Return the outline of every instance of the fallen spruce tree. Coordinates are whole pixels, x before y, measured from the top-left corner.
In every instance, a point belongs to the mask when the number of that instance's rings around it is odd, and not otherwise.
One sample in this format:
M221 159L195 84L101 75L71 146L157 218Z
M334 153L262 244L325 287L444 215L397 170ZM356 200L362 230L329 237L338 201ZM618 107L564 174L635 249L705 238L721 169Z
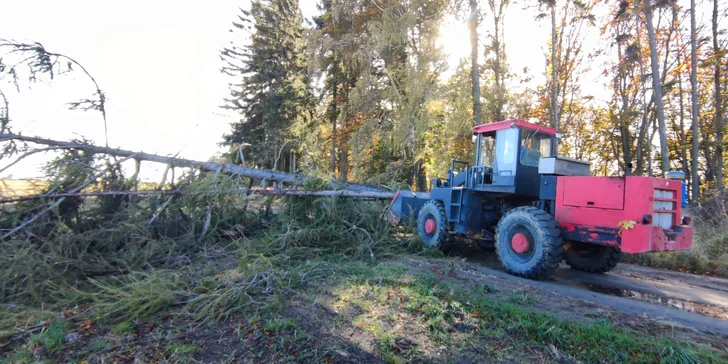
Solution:
M96 154L103 154L111 156L132 159L136 161L145 161L161 163L173 167L185 167L214 172L224 172L261 181L276 182L280 185L286 184L294 188L302 186L307 177L281 172L251 168L239 165L197 161L193 160L132 151L115 148L104 147L74 142L57 141L49 139L12 134L0 134L0 142L7 141L16 141L44 145L48 148L32 150L23 154L15 161L9 164L4 170L32 154L54 150L80 150ZM316 191L313 195L320 196L326 196L367 197L381 199L392 198L393 194L377 186L349 183L342 184L334 180L330 184L332 191ZM265 194L312 195L309 191L299 191L291 192L273 191Z
M195 161L83 144L1 133L0 140L43 145L36 150L24 145L15 152L10 166L39 151L56 150L61 153L44 167L47 180L37 186L32 195L0 195L0 350L23 340L55 320L81 320L93 317L112 322L136 319L171 306L182 307L194 319L222 318L245 307L258 305L293 284L303 284L329 273L328 260L383 258L414 247L404 235L393 235L391 226L382 218L391 193L378 187L354 184L343 184L326 178L306 177L227 164ZM169 179L165 176L158 185L140 184L137 178L139 166L131 177L122 173L121 164L132 160L158 162L183 170L183 174ZM217 261L232 262L240 267L239 274L200 281L196 265ZM78 308L71 316L67 314L69 306Z

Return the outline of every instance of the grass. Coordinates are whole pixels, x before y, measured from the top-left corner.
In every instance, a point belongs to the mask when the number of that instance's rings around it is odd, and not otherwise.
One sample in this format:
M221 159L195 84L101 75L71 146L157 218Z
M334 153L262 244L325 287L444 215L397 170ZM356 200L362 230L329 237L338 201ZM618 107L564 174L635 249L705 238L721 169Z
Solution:
M110 282L104 282L93 280L92 283L98 288L97 292L90 295L94 300L93 312L97 317L105 319L109 318L122 317L126 320L133 321L153 314L168 308L173 304L187 296L192 295L184 291L185 284L179 274L167 271L160 270L147 273L134 273Z
M508 301L511 303L523 305L530 305L538 302L538 298L531 295L521 290L518 290L512 294L511 294Z
M58 321L54 321L48 327L43 329L40 333L31 335L29 341L31 347L41 346L55 354L59 354L64 346L65 340L65 336L68 331L68 327L65 323Z
M105 349L107 345L106 341L102 339L97 338L92 340L89 349L94 352L100 352Z
M22 348L18 350L13 356L8 359L8 363L21 364L28 364L35 363L35 361L29 350L26 348Z
M685 251L683 252L675 252L653 253L630 255L626 255L625 262L633 264L648 266L656 268L705 275L728 278L728 262L724 259L712 258L708 258L700 252L692 251ZM697 241L696 244L701 244Z
M646 337L642 334L606 322L584 323L563 320L535 309L536 297L518 290L499 299L495 288L483 285L473 286L444 276L413 268L400 260L311 260L284 269L271 262L264 266L265 270L278 269L281 275L293 278L276 281L276 290L287 290L304 302L315 303L322 293L329 292L337 298L337 310L346 314L331 320L329 330L341 329L349 326L362 329L374 338L373 349L380 359L392 363L403 363L428 355L416 345L402 340L409 334L395 329L402 326L421 329L428 341L420 347L444 347L454 355L467 343L481 347L492 357L520 361L529 359L520 356L525 347L545 353L551 345L561 354L583 362L645 362L687 363L696 362L717 363L728 360L725 356L693 344L676 342L669 339ZM318 334L307 329L301 319L288 313L290 301L276 294L266 296L262 291L249 293L259 304L241 307L237 301L227 301L228 293L238 288L230 282L249 282L250 275L241 273L248 268L235 267L217 274L206 280L187 279L181 272L158 271L110 280L105 284L94 285L101 290L94 296L93 317L113 319L110 332L122 336L132 330L132 322L151 322L170 313L178 316L194 318L194 305L173 306L178 300L198 297L202 284L208 292L224 291L213 310L231 310L241 317L245 317L239 336L242 341L256 336L259 330L265 339L259 349L260 360L313 360L326 361L327 351L319 349ZM29 345L19 348L12 358L12 362L35 362L38 358L27 352L29 348L42 347L59 356L64 348L64 337L70 328L63 322L53 322L48 328L30 338ZM198 345L172 342L164 348L168 361L191 362L199 351ZM317 266L331 267L324 279L301 285L300 281L302 274ZM108 339L95 338L86 350L99 353L109 344ZM501 345L509 350L502 352Z
M265 324L264 330L275 333L280 333L286 330L297 328L298 324L296 320L288 318L276 318Z
M132 326L130 322L125 321L117 324L112 327L111 330L112 333L118 335L122 335L128 333L132 331Z
M728 356L686 343L680 343L666 339L650 337L624 328L616 327L609 322L581 323L561 320L549 314L521 307L524 301L518 298L518 305L498 300L473 290L459 282L438 280L429 274L409 274L402 276L399 272L402 267L392 263L384 263L374 268L360 265L357 274L343 279L338 290L345 292L368 292L359 294L359 299L366 300L372 296L381 298L391 292L398 292L406 300L392 299L387 301L396 309L403 308L406 312L417 316L428 329L428 336L437 344L448 344L448 325L461 321L465 318L476 318L478 336L503 338L504 333L513 340L530 347L547 347L551 344L560 352L583 362L633 362L718 363L728 360Z
M195 345L187 344L178 344L176 343L169 346L166 350L170 353L169 360L170 362L179 363L186 363L192 361L194 355L198 349Z

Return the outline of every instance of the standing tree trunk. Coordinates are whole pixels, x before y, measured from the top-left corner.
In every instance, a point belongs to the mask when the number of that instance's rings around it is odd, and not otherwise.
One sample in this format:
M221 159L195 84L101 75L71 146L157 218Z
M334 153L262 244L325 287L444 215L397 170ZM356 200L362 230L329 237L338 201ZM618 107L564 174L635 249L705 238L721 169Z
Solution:
M495 52L495 63L493 67L496 97L495 112L495 121L500 121L504 120L503 109L506 102L505 81L505 69L503 57L503 47L501 44L503 40L503 26L504 10L508 5L509 0L501 0L497 2L494 0L489 0L488 4L493 15L494 33L492 46Z
M496 121L500 121L503 120L503 113L502 115L504 98L503 95L503 86L501 83L501 58L499 33L500 29L499 25L499 19L494 15L495 38L496 58L496 64L494 68L495 78L495 83L497 96L496 108L495 113Z
M338 82L334 82L333 93L333 102L332 100L333 110L331 120L332 125L331 148L331 168L332 178L336 179L337 155L336 151L337 135L337 127L338 111L337 96Z
M339 111L339 114L343 114L342 118L343 122L343 129L344 135L340 135L337 141L339 145L339 180L346 182L348 178L348 147L347 143L348 139L346 132L348 128L349 112L349 105L347 101ZM342 90L344 99L349 101L349 94L350 90L349 85L349 76L348 72L346 77L347 81L343 83L343 88Z
M615 93L620 95L621 103L619 117L619 127L621 139L623 161L620 163L623 167L625 175L632 175L632 168L629 167L632 162L632 142L627 120L627 115L629 112L629 107L624 74L623 54L621 42L617 42L617 57L619 64L619 69L618 74L615 78Z
M697 74L697 69L698 65L697 58L696 20L695 9L695 0L691 0L691 32L690 36L691 40L691 72L690 79L691 85L692 123L691 127L693 137L692 141L691 162L692 190L691 200L694 203L698 201L700 192L699 186L700 182L700 177L698 173L699 159L698 161L699 151L699 116L698 97Z
M655 100L660 141L660 146L662 174L664 176L669 169L669 158L666 124L665 123L663 97L660 77L659 64L657 53L657 45L655 31L652 20L651 0L644 0L644 9L648 34L650 50L651 65L653 85L653 91L655 95Z
M559 94L558 88L557 51L557 38L556 17L556 13L555 9L556 5L556 1L554 0L551 5L551 20L552 26L551 45L552 87L551 106L552 128L559 129L558 93ZM552 146L552 155L554 156L558 155L558 140L557 138Z
M636 155L636 175L644 175L644 163L645 141L649 127L649 111L652 100L648 100L645 84L645 69L642 54L641 29L639 12L637 12L635 17L636 37L639 50L639 56L640 84L643 102L643 109L642 120L637 138ZM654 99L654 95L652 95L652 99Z
M685 115L683 85L683 72L679 72L677 76L678 78L679 102L679 124L680 144L676 143L677 152L678 152L681 158L681 163L684 175L687 179L690 176L689 163L687 155L687 149L686 136L684 124ZM681 54L682 50L678 49L677 54L677 60L678 64L682 64ZM675 9L673 13L676 18L676 11ZM677 23L676 19L673 20Z
M471 53L472 88L473 102L473 113L475 126L482 124L482 117L480 99L480 90L478 56L478 35L477 30L479 22L479 13L477 0L470 0L471 13L470 18L471 18L470 27Z
M722 64L720 46L718 38L719 31L718 26L718 0L713 0L712 26L714 61L715 105L716 148L715 146L715 159L714 163L715 169L716 188L721 192L723 189L723 141L724 137L723 128L721 77L721 68Z

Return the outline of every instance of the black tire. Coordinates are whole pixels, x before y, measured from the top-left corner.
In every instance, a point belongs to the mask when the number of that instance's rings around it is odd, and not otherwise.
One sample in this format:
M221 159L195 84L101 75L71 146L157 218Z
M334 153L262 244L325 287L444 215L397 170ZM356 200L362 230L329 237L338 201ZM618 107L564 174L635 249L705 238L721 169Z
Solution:
M570 242L569 247L564 253L564 259L569 266L573 269L593 273L605 273L615 268L621 259L623 255L620 250L612 247L603 246L579 242Z
M501 262L508 273L518 276L531 279L540 279L548 277L557 269L563 255L563 241L558 224L551 215L542 210L535 207L518 207L510 211L502 217L496 228L496 251ZM527 243L527 247L520 252L514 247L517 233Z
M449 230L449 225L446 218L444 206L441 202L434 200L430 200L424 204L419 213L417 225L418 232L424 245L429 248L435 248L448 253L452 246L452 243ZM427 220L435 220L435 230L430 233L427 232L425 226Z

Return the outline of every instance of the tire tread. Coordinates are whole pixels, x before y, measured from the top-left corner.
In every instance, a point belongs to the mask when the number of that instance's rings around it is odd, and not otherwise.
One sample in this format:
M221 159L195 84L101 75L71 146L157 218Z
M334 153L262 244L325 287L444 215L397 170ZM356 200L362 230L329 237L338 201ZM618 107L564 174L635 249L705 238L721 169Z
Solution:
M551 275L558 267L563 258L563 242L558 225L551 215L538 208L530 206L522 206L511 210L503 216L497 225L496 230L496 251L503 266L509 274L531 279L542 279ZM536 228L545 239L541 242L535 242L543 244L543 252L537 263L532 267L525 271L517 270L507 264L502 257L498 242L500 231L504 228L503 224L507 217L516 214L526 214L528 218L535 223Z
M452 240L450 236L449 226L447 218L445 213L445 209L443 203L439 201L435 200L430 200L424 204L420 211L424 211L428 206L433 206L438 211L440 219L442 226L438 226L439 232L437 243L433 248L436 248L446 253L452 248Z

